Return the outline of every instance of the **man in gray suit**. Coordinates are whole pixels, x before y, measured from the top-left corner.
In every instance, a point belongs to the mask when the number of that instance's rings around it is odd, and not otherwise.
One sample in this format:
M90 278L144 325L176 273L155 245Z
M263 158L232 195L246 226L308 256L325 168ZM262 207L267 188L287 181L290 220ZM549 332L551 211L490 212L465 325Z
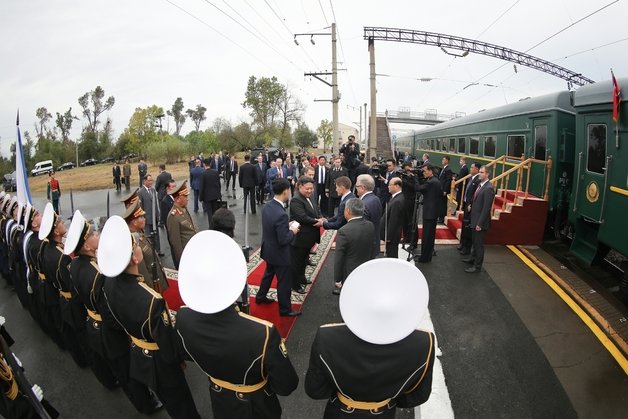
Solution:
M163 256L160 246L159 231L157 227L157 224L160 219L160 207L157 196L157 192L153 187L153 180L151 175L147 174L144 178L143 186L138 191L141 206L145 213L145 225L144 232L147 238L153 238L154 247L159 256Z
M334 272L335 287L332 293L339 296L342 285L351 272L360 265L365 262L372 259L372 243L374 232L374 227L372 223L363 218L365 205L363 201L358 198L351 198L344 204L344 217L348 220L346 224L338 230L336 241Z
M491 210L495 193L492 185L489 180L490 178L490 169L483 165L479 171L479 176L480 182L475 191L471 205L471 216L470 225L473 235L473 247L474 257L462 260L465 262L474 265L464 270L468 273L480 273L484 257L484 246L485 232L490 228L491 214Z

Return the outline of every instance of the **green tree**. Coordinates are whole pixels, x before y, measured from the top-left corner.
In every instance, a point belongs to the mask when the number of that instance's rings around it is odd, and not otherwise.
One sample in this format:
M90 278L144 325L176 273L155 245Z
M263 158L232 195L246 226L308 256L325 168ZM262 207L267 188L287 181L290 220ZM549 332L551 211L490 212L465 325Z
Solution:
M103 104L103 101L105 94L104 90L98 85L93 91L87 92L78 98L78 102L83 110L82 114L87 118L88 124L88 129L93 132L97 132L98 124L100 123L99 118L102 113L111 109L115 105L115 100L113 96L109 96Z
M285 95L286 90L285 86L278 82L276 77L269 78L265 77L258 79L254 76L250 76L245 94L245 100L242 104L243 107L249 109L249 114L253 119L253 124L259 131L257 138L262 137L267 144L268 136L272 137L271 131L276 128L277 118L280 113L280 104Z
M33 163L33 154L35 147L35 143L28 131L23 131L23 143L24 159L27 169L32 167Z
M299 98L295 97L290 89L286 86L278 104L279 112L279 119L280 131L279 138L281 147L290 147L292 144L291 128L293 125L297 126L302 121L302 117L305 107L302 103Z
M69 140L69 134L71 130L74 120L79 118L72 115L72 108L70 107L64 114L56 113L56 117L55 121L56 127L60 129L62 141L66 144Z
M309 129L306 124L302 123L295 129L294 133L294 137L296 145L300 148L304 150L312 146L313 143L317 140L317 136L315 132Z
M46 124L49 122L52 117L52 115L45 107L41 107L36 110L36 115L38 122L35 126L36 134L38 138L42 138L47 130Z
M327 147L331 146L333 139L333 127L331 123L327 119L323 119L317 129L317 134L320 139L322 139L324 148L323 151L325 154Z
M167 111L168 116L172 116L175 122L175 135L179 137L181 129L187 118L184 110L184 106L182 98L178 97L173 104L171 109Z
M221 150L215 133L209 129L205 131L192 131L184 138L187 143L186 155L196 155L201 152L206 155Z
M129 121L129 124L125 131L124 145L117 150L120 155L131 153L143 154L146 147L150 144L161 140L161 133L157 130L160 115L163 116L163 108L156 105L152 105L146 108L136 108Z
M195 131L198 133L200 129L200 125L206 118L205 114L207 110L205 107L200 104L198 104L195 109L187 109L186 112L195 125Z
M251 130L251 125L245 122L243 122L236 126L233 130L234 139L239 145L241 150L252 149L254 145L254 136Z

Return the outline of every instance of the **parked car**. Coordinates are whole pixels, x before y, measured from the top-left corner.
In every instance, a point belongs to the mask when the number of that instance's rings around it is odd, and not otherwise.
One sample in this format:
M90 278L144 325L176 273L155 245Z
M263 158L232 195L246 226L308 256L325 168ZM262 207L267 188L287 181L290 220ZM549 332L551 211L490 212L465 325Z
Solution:
M16 175L15 171L9 174L5 174L4 177L3 185L5 192L12 192L16 191L17 187L16 186Z
M36 176L42 174L46 174L52 171L53 171L53 164L52 160L47 160L45 161L41 161L36 163L34 167L31 171L32 176Z
M107 157L100 160L100 162L101 164L106 163L110 163L115 161L115 158L113 157Z
M137 157L137 154L135 153L131 153L121 157L121 161L127 160L132 160L132 159Z
M80 163L80 164L81 167L95 165L99 162L95 159L91 158Z
M57 168L57 171L62 171L72 169L76 167L76 164L73 162L67 162L65 163L64 163Z

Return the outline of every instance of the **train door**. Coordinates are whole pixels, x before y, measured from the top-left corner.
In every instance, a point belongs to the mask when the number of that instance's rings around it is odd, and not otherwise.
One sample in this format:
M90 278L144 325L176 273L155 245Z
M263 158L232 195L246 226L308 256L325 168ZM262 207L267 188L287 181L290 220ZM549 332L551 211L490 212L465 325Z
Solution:
M529 156L534 158L538 160L547 160L547 156L550 151L548 148L548 120L534 120L534 148L530 154L529 152Z
M596 222L602 222L603 205L607 179L607 147L609 139L608 115L584 115L584 131L585 137L584 150L577 155L578 175L577 197L574 199L577 203L577 211L590 220Z

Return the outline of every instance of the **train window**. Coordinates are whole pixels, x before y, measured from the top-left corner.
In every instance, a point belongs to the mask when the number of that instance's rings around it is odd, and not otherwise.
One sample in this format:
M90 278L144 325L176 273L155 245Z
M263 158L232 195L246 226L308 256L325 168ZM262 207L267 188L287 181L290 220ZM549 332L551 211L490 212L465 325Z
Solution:
M458 153L465 154L466 152L466 143L465 138L458 138Z
M433 139L431 141L430 148L431 150L435 150L435 141L437 140Z
M455 153L456 151L456 145L455 147L456 140L455 138L451 138L450 140L449 138L449 152Z
M496 157L496 144L495 137L493 136L487 136L485 137L484 138L484 154L482 154L486 157Z
M546 156L547 132L547 125L540 125L535 127L535 145L534 158L538 160L545 160Z
M448 149L448 141L447 139L443 139L442 142L442 151L445 151L445 153Z
M436 149L434 150L440 151L441 149L442 140L441 139L437 139L436 142Z
M511 135L507 137L508 150L507 148L507 155L512 157L521 158L525 151L525 136L521 135Z
M470 137L470 141L469 154L472 155L478 155L479 153L479 138L477 137Z
M587 169L588 171L602 174L604 172L606 153L606 146L607 128L605 124L588 124L588 146Z

